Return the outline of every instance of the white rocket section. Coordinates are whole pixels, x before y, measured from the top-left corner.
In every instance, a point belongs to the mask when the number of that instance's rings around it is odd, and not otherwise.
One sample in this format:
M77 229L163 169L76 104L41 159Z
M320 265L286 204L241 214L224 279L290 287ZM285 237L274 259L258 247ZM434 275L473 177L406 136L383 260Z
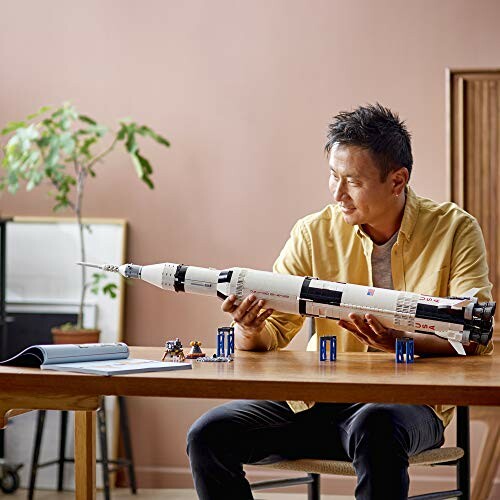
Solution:
M192 266L188 266L186 271L184 285L184 292L191 293L216 296L217 294L217 284L220 271L213 269L203 268Z
M166 290L215 296L224 299L230 295L236 295L238 304L251 294L265 301L265 307L278 311L337 320L341 319L349 321L349 314L353 313L361 315L371 313L387 328L411 332L431 334L447 339L460 354L465 354L462 344L468 344L471 338L485 346L491 338L495 303L478 304L473 295L479 290L473 289L456 298L441 298L412 293L351 284L332 282L312 278L278 274L236 267L224 270L220 270L166 263L142 266L127 264L119 266L79 263L107 271L118 272L128 278L138 278Z
M237 298L237 303L239 303L252 293L259 299L265 300L266 308L294 314L299 314L298 300L300 296L301 288L304 281L303 277L288 275L283 275L262 271L258 271L241 268L232 268L233 274L229 287L229 291L226 295L234 294Z
M173 289L174 278L177 267L177 264L163 263L158 264L143 266L141 270L141 279L156 286L166 289Z

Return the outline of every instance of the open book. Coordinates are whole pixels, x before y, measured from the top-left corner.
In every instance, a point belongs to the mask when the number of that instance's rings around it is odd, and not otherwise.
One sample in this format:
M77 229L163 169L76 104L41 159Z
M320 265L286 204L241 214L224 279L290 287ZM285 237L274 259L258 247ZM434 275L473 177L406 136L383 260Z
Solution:
M13 357L0 363L0 364L27 367L39 367L44 370L52 370L107 375L139 373L157 371L163 371L192 368L191 363L166 362L143 359L129 358L129 347L124 343L71 344L37 345L30 347Z

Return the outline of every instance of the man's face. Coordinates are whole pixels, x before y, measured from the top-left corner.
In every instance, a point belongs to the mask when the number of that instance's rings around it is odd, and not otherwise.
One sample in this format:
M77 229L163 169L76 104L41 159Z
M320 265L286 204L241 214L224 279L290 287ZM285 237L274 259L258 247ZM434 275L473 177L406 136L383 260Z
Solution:
M341 209L345 222L351 225L365 225L374 227L383 226L387 218L387 214L394 210L395 198L393 190L394 186L391 173L383 183L380 179L380 171L370 153L364 149L354 146L344 146L334 145L331 151L329 162L330 167L329 188L335 201Z

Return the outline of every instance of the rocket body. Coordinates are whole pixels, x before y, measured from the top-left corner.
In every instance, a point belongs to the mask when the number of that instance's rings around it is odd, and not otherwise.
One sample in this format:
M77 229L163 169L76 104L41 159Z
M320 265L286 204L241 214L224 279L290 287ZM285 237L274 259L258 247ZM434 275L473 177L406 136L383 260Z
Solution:
M212 296L225 300L230 294L237 297L237 304L251 294L265 301L265 307L278 311L312 317L349 320L349 313L361 314L372 313L385 327L403 331L437 335L447 339L460 354L465 354L462 344L466 345L472 340L486 346L492 336L495 302L479 303L474 296L477 290L466 292L464 297L440 298L420 294L345 283L325 281L316 278L287 275L236 267L224 270L187 266L174 263L163 263L143 266L128 264L120 266L101 266L103 270L116 271L128 278L137 278L166 290Z

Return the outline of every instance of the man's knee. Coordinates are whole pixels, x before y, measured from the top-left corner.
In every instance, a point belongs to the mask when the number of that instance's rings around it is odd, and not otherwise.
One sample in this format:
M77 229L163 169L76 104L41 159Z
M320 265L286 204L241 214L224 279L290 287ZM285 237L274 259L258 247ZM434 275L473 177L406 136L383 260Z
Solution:
M220 441L227 430L226 423L221 421L223 419L218 419L213 410L211 410L203 415L194 422L188 432L187 437L187 452L189 456L194 450L201 450L214 447Z
M349 453L352 458L361 452L364 454L377 455L384 455L396 453L400 454L404 449L404 433L400 422L394 410L388 405L381 405L376 404L370 405L353 420L350 431L349 448Z
M187 436L187 452L190 456L194 453L216 453L218 449L222 452L231 445L236 436L241 438L241 432L245 427L245 422L239 417L244 408L244 402L235 401L211 409L204 414L195 421L189 430Z
M187 450L188 456L193 449L194 445L196 445L202 441L202 437L204 434L204 426L202 422L199 421L202 419L199 419L193 423L188 432L186 440L187 442Z

